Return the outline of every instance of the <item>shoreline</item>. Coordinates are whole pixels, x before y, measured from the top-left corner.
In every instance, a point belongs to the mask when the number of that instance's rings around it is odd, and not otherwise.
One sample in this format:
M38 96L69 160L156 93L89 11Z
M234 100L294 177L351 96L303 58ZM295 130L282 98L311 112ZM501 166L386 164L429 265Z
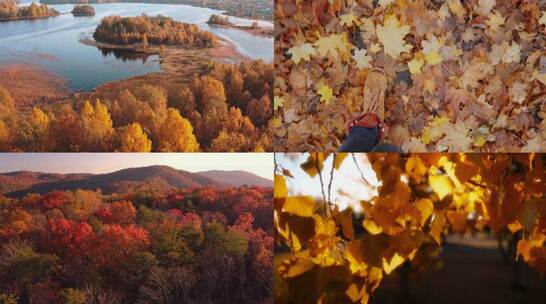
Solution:
M264 27L253 28L250 26L231 24L227 25L221 24L208 23L207 21L207 24L211 27L215 27L222 28L239 30L256 36L270 38L274 37L274 29L272 28L266 27L268 28Z
M147 4L155 4L162 5L160 4L171 5L184 5L203 8L211 9L215 10L222 11L221 15L222 14L243 19L253 20L260 21L274 22L274 13L269 19L262 15L252 16L247 16L237 15L237 11L230 9L220 8L212 6L192 4L188 3L178 3L174 2L170 3L164 2L162 3L146 1L121 1L103 2L99 3L97 2L91 1L86 4L93 5L109 4L118 3L124 3ZM58 1L44 1L43 3L49 5L62 5L69 4L74 5L78 4L78 1L70 1L66 2ZM272 9L274 10L274 6Z
M90 90L85 90L73 91L74 94L81 96L107 91L117 87L136 82L153 83L159 79L169 79L173 82L183 82L190 81L193 74L200 74L207 69L211 61L229 64L237 64L246 61L253 60L237 51L235 45L222 37L218 37L219 45L213 48L200 49L198 48L188 48L173 46L151 46L144 48L138 45L121 45L109 43L98 42L93 39L86 37L79 40L83 44L99 48L120 50L130 52L136 55L159 55L159 64L161 71L138 75L124 79L109 81L100 84Z
M18 21L25 20L31 20L44 19L61 16L63 14L59 13L57 14L45 16L29 17L20 17L4 18L0 18L0 22Z
M232 14L231 15L229 11L225 11L221 14L223 15L244 19L255 21L262 21L274 23L274 18L270 19L266 18L262 18L259 16L240 16ZM203 8L208 8L213 9L215 8L205 7Z
M218 46L210 48L197 48L193 47L189 48L181 46L175 46L163 45L159 46L155 45L151 45L145 48L137 44L126 45L97 41L89 37L81 38L80 37L79 42L89 46L93 46L102 49L120 50L130 52L136 55L140 54L147 55L160 55L160 64L173 53L188 52L197 52L202 54L205 53L210 56L212 60L216 59L220 59L226 63L238 63L244 61L248 61L252 59L238 52L234 44L226 39L216 36L219 42Z

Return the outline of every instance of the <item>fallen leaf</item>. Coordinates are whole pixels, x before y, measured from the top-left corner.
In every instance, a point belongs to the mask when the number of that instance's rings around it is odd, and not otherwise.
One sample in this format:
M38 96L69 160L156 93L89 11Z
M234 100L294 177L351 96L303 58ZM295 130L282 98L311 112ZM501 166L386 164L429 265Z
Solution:
M436 38L436 36L432 36L432 38L428 40L423 40L422 43L424 57L428 65L434 65L439 63L443 60L442 59L439 52L441 47L443 43Z
M410 30L410 26L406 25L401 25L399 21L395 15L390 15L385 18L383 26L378 25L376 29L376 34L379 40L383 45L385 53L394 59L398 58L402 52L408 52L412 46L407 44L403 38L408 34Z
M327 85L323 85L319 87L317 91L317 94L321 96L320 99L321 102L325 102L327 104L329 103L333 96L333 92L332 88Z
M356 15L351 11L350 13L344 14L340 16L340 24L343 26L348 27L359 26L360 24Z
M276 110L284 105L284 100L282 96L274 96L274 110Z
M411 74L419 74L422 72L421 69L425 62L424 56L420 53L417 53L415 57L411 60L408 63L408 67Z
M356 62L356 66L358 69L362 69L371 67L370 63L372 59L372 57L367 55L367 53L366 49L359 49L354 51L353 58Z
M309 43L304 43L300 45L290 48L287 53L291 55L291 59L293 60L295 64L298 64L301 60L308 61L310 60L310 56L315 55L316 51L314 47Z

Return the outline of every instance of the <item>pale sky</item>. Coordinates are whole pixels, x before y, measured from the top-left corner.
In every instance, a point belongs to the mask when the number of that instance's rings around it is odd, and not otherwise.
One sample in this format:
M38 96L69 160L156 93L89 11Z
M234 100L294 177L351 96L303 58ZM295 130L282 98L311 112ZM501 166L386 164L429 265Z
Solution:
M108 173L122 169L155 165L164 165L191 172L211 170L244 170L268 179L273 179L273 153L267 153L0 153L0 172L4 173L23 170L50 173Z
M355 153L353 158L352 153L346 157L339 169L334 171L332 186L331 197L332 201L337 204L343 209L348 206L352 206L355 212L361 212L360 200L369 200L373 196L378 194L376 188L379 183L365 153ZM308 158L309 154L287 153L289 154L276 153L276 162L285 169L288 169L295 178L287 178L287 186L289 191L289 195L310 195L318 198L322 198L320 180L317 174L313 179L299 166ZM326 192L330 177L329 173L332 166L332 156L330 156L324 161L323 176L323 180ZM367 182L363 181L360 171L364 174L364 177Z

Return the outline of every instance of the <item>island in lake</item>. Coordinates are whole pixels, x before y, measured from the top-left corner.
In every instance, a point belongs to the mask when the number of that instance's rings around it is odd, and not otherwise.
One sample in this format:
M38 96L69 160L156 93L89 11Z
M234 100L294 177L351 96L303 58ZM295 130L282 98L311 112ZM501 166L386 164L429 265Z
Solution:
M95 10L92 5L78 4L80 5L75 5L71 13L75 16L94 16L95 14Z
M217 45L217 38L210 32L202 30L195 24L191 24L175 21L171 18L162 16L150 17L144 14L136 17L127 17L111 16L104 18L95 31L93 36L96 41L125 45L140 43L145 47L150 44L155 45L172 45L190 47L200 47L207 48Z
M50 8L45 4L37 4L33 2L28 6L19 6L15 0L2 0L0 3L0 21L5 21L25 19L30 19L45 18L49 17L58 16L59 12L54 9Z

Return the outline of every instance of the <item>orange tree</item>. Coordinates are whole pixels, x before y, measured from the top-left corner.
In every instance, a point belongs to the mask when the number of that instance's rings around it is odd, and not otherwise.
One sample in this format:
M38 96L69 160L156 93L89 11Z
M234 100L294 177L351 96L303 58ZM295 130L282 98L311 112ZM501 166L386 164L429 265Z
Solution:
M546 154L366 154L378 180L377 194L369 201L361 201L363 216L361 220L355 220L352 209L340 210L330 197L332 173L345 161L347 154L311 153L301 167L310 177L319 176L323 189L323 200L307 196L289 196L286 183L292 176L288 170L275 166L275 240L277 244L289 247L292 252L289 256L276 261L276 273L286 288L275 293L280 303L287 299L283 292L292 294L290 300L299 303L367 303L371 294L380 284L383 278L405 262L414 260L421 250L431 244L441 245L443 235L452 232L489 229L496 233L505 229L522 236L517 245L517 254L527 263L542 274L546 271L546 174L544 170ZM324 169L327 161L332 163L331 169Z

